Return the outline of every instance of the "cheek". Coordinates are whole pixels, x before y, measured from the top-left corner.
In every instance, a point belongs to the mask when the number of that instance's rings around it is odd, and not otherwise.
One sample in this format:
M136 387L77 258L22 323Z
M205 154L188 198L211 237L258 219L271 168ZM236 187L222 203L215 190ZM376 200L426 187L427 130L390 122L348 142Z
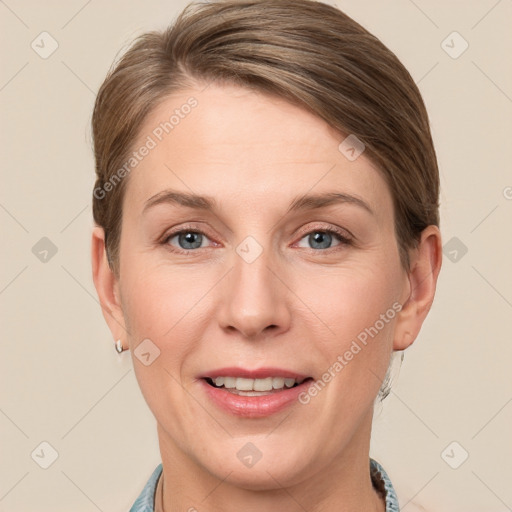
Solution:
M204 294L208 281L195 280L191 283L183 269L163 268L140 263L134 260L127 267L130 271L123 276L121 291L123 299L123 311L128 330L135 374L142 393L150 409L160 423L177 432L186 431L183 418L188 417L184 413L190 406L183 391L182 385L186 386L188 382L184 377L190 373L189 364L194 359L191 355L198 347L201 340L200 332L202 325L197 306ZM142 352L150 352L150 364L144 364L143 358L139 359Z
M123 311L126 319L135 334L159 340L165 337L172 336L172 332L190 326L190 315L194 316L200 308L200 302L205 293L211 286L211 278L206 270L188 270L185 266L162 263L141 255L138 257L126 258L126 271L122 277L121 294L123 298Z
M308 286L304 286L305 280L297 281L297 294L315 315L308 314L309 322L307 329L311 332L317 331L317 347L324 372L322 380L332 382L332 387L341 391L337 399L348 405L356 402L368 404L376 395L387 369L392 349L395 319L400 305L397 301L399 291L400 267L394 262L385 269L376 263L348 269L335 273L318 274L308 281ZM352 391L348 394L344 393L348 389ZM323 324L321 332L317 329ZM333 410L337 407L333 404Z
M129 333L130 344L134 360L134 366L139 384L151 408L151 403L171 396L180 397L180 385L188 386L195 358L194 354L199 351L204 338L204 333L211 318L210 301L213 294L208 294L218 278L206 269L188 271L182 266L171 265L154 261L150 258L132 257L126 266L128 270L122 278L121 293L123 300L123 313ZM144 342L157 353L158 357L147 368L136 359L143 346L141 342L148 339L152 342ZM167 393L162 393L162 389L166 389Z
M391 321L396 316L392 306L400 295L398 283L400 278L398 269L391 265L387 267L376 264L342 269L336 272L332 271L312 274L307 276L303 275L295 281L294 289L303 302L315 315L311 315L313 322L322 321L328 333L328 337L336 346L357 337L359 333L364 332L378 321L378 327L382 334L388 334ZM385 315L384 324L380 321L381 315Z

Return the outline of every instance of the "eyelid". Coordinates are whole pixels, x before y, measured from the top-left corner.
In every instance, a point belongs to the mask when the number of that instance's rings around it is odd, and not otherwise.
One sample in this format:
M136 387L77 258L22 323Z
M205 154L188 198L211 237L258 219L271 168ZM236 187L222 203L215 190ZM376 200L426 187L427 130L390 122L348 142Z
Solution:
M306 227L300 229L299 236L301 236L300 240L306 235L310 234L315 231L332 232L339 236L343 241L348 242L352 242L356 239L354 236L349 230L332 225L328 224L318 224L314 225L309 225Z
M294 245L301 241L304 237L315 232L324 232L333 234L338 238L339 244L335 246L321 250L308 248L318 254L339 250L339 246L355 245L355 238L349 230L328 224L318 224L308 225L299 230L298 238ZM169 240L174 237L183 233L190 232L196 233L205 236L208 240L213 241L214 247L219 245L207 232L208 230L203 229L191 224L184 224L166 231L164 235L159 239L159 244L167 246L168 250L176 254L189 255L199 251L197 249L209 249L213 246L201 247L194 249L183 249L169 244Z
M206 237L211 241L213 237L208 234L207 230L199 227L192 224L185 224L178 227L169 229L159 238L159 242L163 244L167 243L169 239L184 232L191 232L200 234ZM185 251L184 248L180 250Z

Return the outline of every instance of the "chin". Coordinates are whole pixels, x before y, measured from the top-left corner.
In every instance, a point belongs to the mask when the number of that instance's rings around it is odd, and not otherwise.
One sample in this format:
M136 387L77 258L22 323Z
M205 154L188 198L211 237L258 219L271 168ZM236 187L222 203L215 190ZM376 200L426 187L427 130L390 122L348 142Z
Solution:
M248 441L244 443L236 442L236 449L231 446L204 464L206 470L220 480L224 480L234 486L248 490L259 491L276 489L297 484L307 478L311 471L312 465L303 459L304 451L296 446L288 447L281 445L280 449L276 449L263 441ZM231 453L235 456L226 457L227 453ZM257 443L262 450L255 447Z

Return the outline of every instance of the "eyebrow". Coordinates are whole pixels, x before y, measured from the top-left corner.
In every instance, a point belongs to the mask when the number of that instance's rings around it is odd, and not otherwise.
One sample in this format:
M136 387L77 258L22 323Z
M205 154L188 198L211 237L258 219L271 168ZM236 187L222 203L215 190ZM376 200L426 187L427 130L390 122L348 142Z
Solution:
M327 192L329 193L313 194L308 194L295 198L292 202L287 212L321 208L336 204L353 204L362 208L371 214L374 215L373 211L367 203L362 199L356 196L337 192Z
M374 216L375 214L368 204L362 199L356 196L337 192L326 192L328 193L311 194L307 194L294 198L289 207L287 213L299 211L317 209L335 204L353 204L362 208ZM167 189L157 194L146 201L143 209L143 213L157 205L164 204L173 204L195 209L209 211L214 211L218 209L218 203L213 197L188 193Z
M202 196L190 193L185 193L167 189L153 196L144 203L143 213L154 206L162 204L175 204L190 208L204 210L213 210L217 209L217 203L214 198L207 196Z

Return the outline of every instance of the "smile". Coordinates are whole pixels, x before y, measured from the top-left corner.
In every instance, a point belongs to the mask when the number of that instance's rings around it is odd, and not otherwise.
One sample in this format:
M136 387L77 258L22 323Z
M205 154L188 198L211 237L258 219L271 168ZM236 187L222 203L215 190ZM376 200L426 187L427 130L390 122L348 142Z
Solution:
M269 416L281 411L297 402L299 394L304 391L313 382L313 378L293 372L276 368L269 368L257 370L247 370L239 368L224 368L204 374L198 379L203 391L210 402L225 413L246 418L259 418Z
M214 379L206 377L206 381L212 386L225 389L234 394L241 396L262 396L278 392L286 388L292 388L297 386L307 379L300 379L280 377L270 377L258 379L245 378L241 377L223 376L219 376Z

